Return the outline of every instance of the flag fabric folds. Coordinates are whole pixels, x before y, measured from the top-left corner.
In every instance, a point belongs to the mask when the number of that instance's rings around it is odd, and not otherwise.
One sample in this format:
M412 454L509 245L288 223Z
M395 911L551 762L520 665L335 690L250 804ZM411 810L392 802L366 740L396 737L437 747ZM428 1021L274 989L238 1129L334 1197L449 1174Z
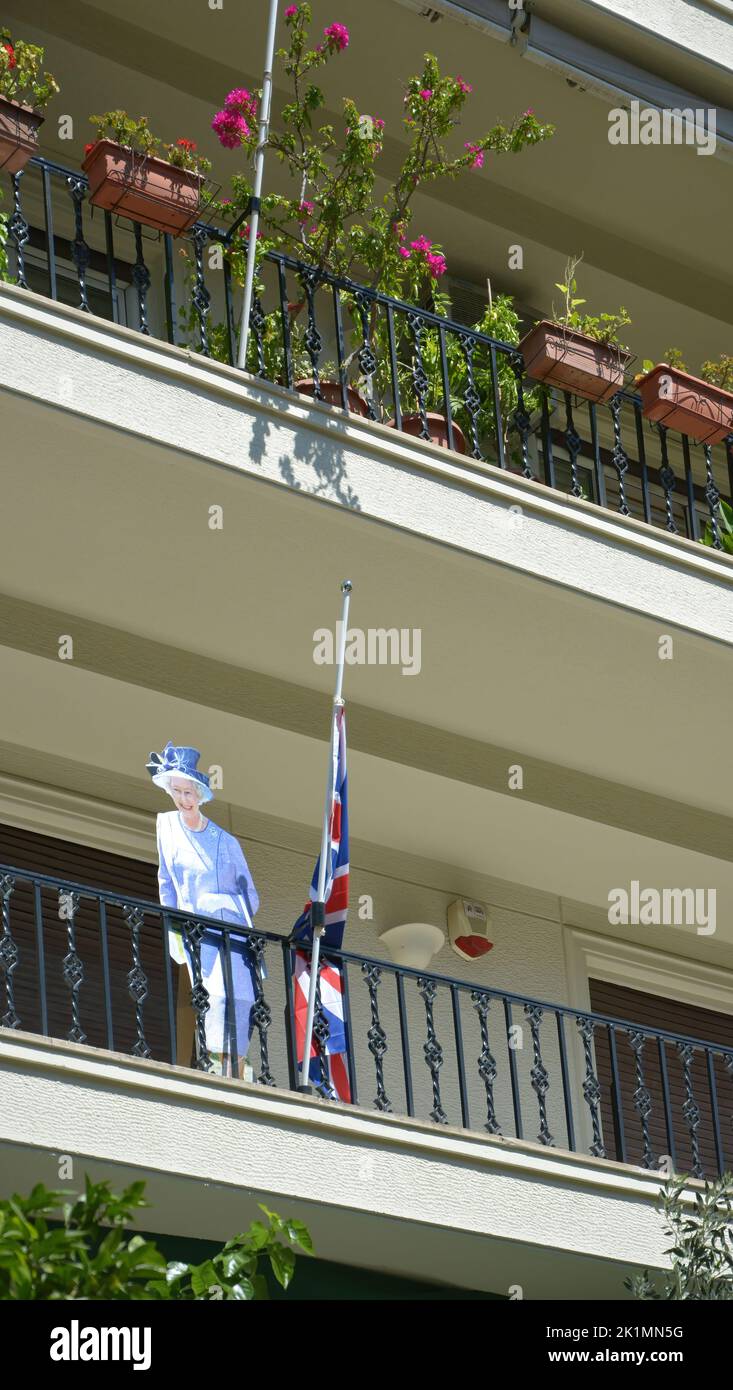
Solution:
M348 913L349 865L345 711L342 706L336 713L336 737L332 743L334 764L333 799L330 811L330 834L324 894L325 908L325 932L321 940L321 948L325 953L320 971L321 1008L330 1027L323 1055L314 1032L310 1052L309 1074L312 1084L331 1098L351 1102L349 1081L345 1019L343 970L336 962L327 959L328 948L341 948ZM296 1047L299 1068L303 1061L310 980L310 955L296 951L293 983ZM293 928L291 939L295 942L312 943L311 906L317 896L320 867L319 854L311 885L311 895Z

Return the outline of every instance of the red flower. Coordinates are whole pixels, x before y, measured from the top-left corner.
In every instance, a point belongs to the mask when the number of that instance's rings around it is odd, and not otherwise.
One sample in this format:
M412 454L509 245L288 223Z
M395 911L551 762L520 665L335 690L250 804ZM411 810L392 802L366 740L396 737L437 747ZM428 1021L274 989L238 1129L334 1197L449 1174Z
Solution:
M3 46L9 55L8 66L10 70L14 69L17 65L17 61L15 55L13 46L9 43L3 43Z
M197 146L196 142L183 138L181 138L176 141L177 146L184 150L191 152L196 150Z
M90 152L94 149L96 142L93 142L85 144L84 149L84 153L85 157L89 155Z

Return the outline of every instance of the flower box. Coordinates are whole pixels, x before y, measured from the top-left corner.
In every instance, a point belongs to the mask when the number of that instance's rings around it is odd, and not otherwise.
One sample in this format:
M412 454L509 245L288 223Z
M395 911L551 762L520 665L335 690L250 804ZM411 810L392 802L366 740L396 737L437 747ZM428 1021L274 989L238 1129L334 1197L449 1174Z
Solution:
M733 432L733 394L681 370L663 363L657 365L636 383L642 399L642 411L647 418L689 436L700 443L715 444Z
M38 150L38 131L44 119L42 115L31 108L12 101L4 97L0 97L0 167L8 174L18 173Z
M89 180L89 201L94 205L175 236L179 235L192 226L200 214L203 175L180 168L152 155L144 155L103 137L94 144L81 164Z
M528 376L597 403L607 402L623 385L625 371L632 359L632 354L615 346L609 346L585 335L565 328L550 321L541 321L525 336L520 345Z

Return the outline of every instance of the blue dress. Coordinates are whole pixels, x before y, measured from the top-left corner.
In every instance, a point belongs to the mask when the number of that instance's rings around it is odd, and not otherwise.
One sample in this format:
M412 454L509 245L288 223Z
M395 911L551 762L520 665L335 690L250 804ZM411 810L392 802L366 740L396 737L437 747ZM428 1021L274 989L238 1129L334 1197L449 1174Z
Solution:
M158 874L159 898L162 905L190 913L213 917L233 925L250 926L260 902L239 840L211 821L199 832L187 828L177 810L157 815ZM224 1054L231 1051L230 1036L232 1008L226 992L225 957L220 933L211 927L205 931L200 944L202 980L209 996L209 1008L205 1015L206 1047L210 1053ZM246 1056L251 1033L250 1014L256 996L254 982L254 959L244 937L231 933L230 938L237 1050L240 1060ZM193 984L192 960L180 930L171 927L169 931L169 949L173 959L186 964Z

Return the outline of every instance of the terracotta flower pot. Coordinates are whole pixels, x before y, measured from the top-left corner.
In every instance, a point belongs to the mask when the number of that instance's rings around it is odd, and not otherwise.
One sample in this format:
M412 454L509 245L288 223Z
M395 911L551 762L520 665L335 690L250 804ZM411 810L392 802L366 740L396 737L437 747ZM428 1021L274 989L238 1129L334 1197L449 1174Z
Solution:
M182 169L154 156L145 156L105 138L96 142L81 164L89 179L89 201L94 205L175 236L187 230L199 218L203 175Z
M656 366L636 383L642 398L642 411L646 417L689 436L701 443L714 444L724 439L726 435L733 432L733 394L663 363Z
M343 408L341 386L338 382L321 380L319 384L322 401L327 404ZM368 413L368 405L363 396L353 387L348 385L346 390L349 412L355 414L367 417ZM313 379L301 379L295 383L295 389L304 394L315 398L315 383Z
M430 441L444 448L449 448L448 429L447 422L444 415L428 411L426 415L428 429L430 436ZM423 427L422 417L419 413L403 416L401 430L415 437L422 437ZM453 421L453 443L454 451L462 454L466 454L466 443L464 434L458 425ZM394 428L396 423L394 419L388 422Z
M38 149L38 131L43 121L43 116L30 108L0 96L0 168L11 174L19 172Z
M525 336L520 345L524 358L527 375L536 381L542 381L597 403L608 401L623 386L624 374L633 354L600 343L586 335L565 329L549 321L541 321Z

